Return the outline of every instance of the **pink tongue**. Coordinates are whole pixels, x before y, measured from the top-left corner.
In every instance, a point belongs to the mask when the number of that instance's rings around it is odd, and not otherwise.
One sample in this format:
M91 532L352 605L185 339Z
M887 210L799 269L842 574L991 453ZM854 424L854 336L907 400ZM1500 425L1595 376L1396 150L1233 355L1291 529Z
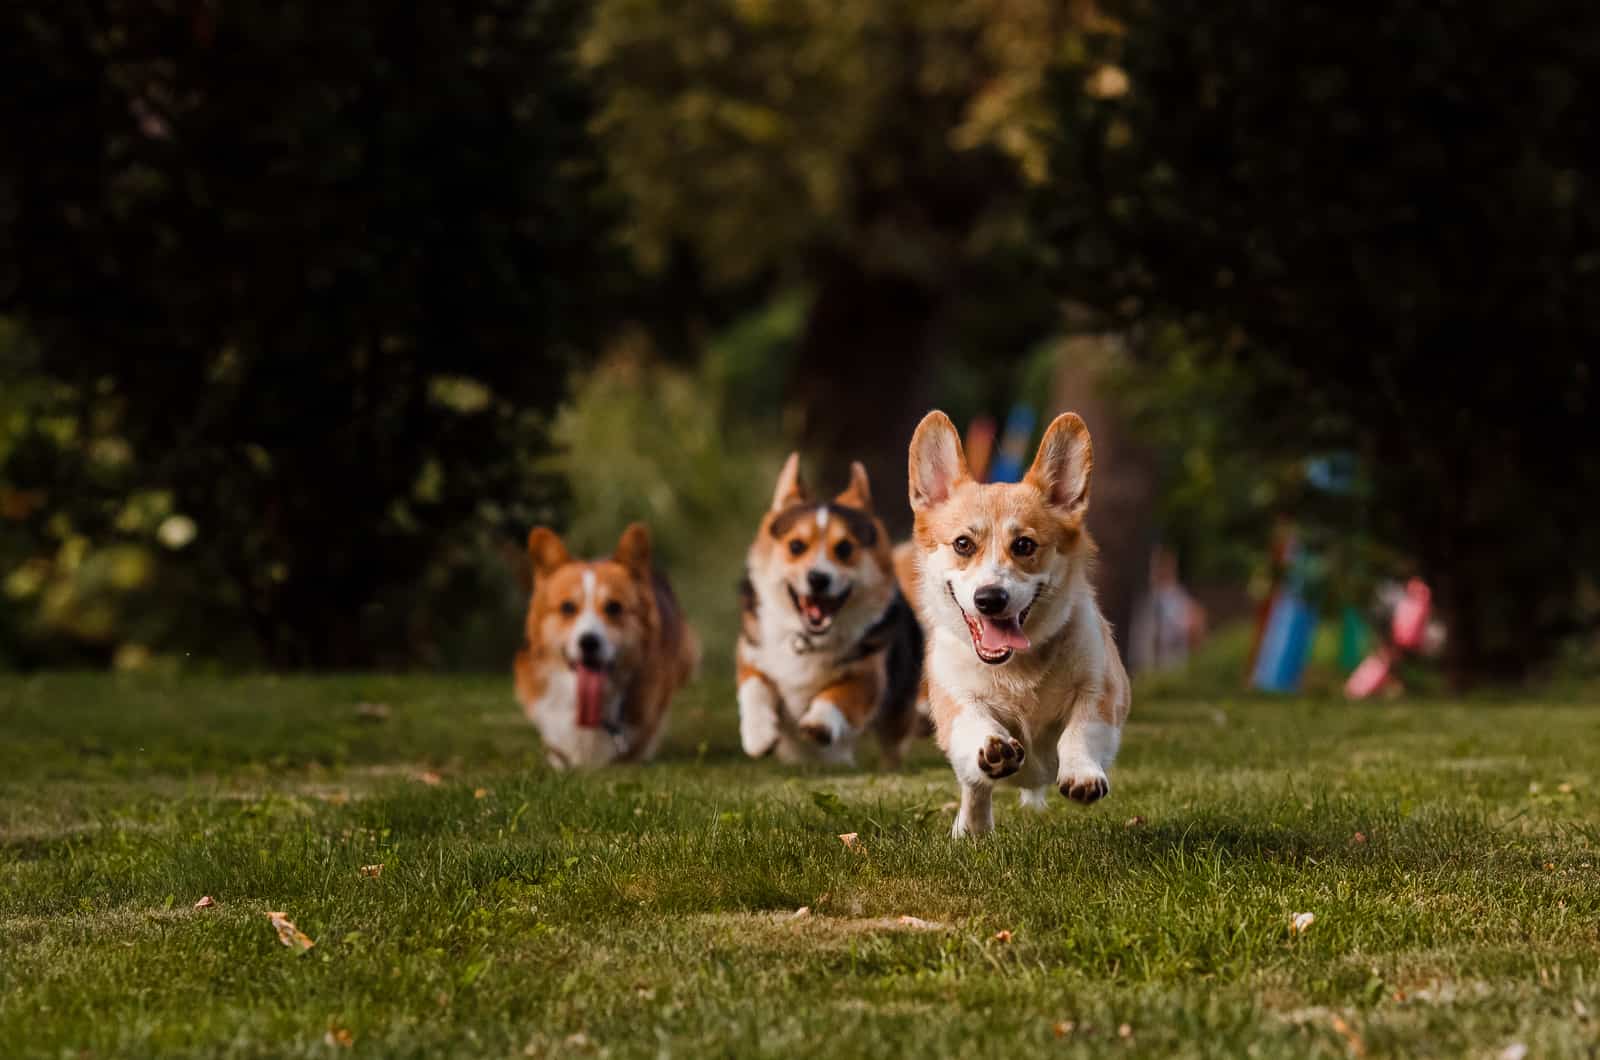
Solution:
M607 680L605 672L579 666L577 672L578 725L584 728L599 728L603 721L603 711Z
M980 618L981 633L980 644L984 651L995 653L1008 649L1015 650L1027 650L1030 646L1030 641L1023 632L1019 621L1015 618L997 621L986 618Z

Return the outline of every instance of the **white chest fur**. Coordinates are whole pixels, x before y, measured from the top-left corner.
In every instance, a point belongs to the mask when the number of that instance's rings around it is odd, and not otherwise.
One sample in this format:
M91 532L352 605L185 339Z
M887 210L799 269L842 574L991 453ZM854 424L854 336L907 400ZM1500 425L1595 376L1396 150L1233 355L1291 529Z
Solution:
M630 747L638 735L630 726L624 726L619 736L604 728L585 728L578 725L576 677L570 670L563 667L551 675L542 697L523 706L527 715L537 728L547 748L553 751L556 764L575 766L597 766L612 761ZM617 716L622 691L611 690L604 711L609 716Z

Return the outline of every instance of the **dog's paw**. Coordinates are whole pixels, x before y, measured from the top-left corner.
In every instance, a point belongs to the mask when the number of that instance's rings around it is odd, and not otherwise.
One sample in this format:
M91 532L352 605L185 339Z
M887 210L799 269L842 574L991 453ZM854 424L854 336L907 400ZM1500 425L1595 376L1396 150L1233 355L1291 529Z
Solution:
M1025 749L1021 742L1013 738L993 734L977 751L978 767L986 776L996 780L1010 776L1018 771L1025 757Z
M799 720L797 727L808 740L820 747L827 747L844 740L849 730L849 722L837 708L824 699L813 702L809 710Z
M820 746L830 746L833 741L833 733L832 728L823 722L815 721L801 722L798 727L801 733L814 743Z
M1101 772L1089 772L1085 771L1064 777L1060 783L1060 792L1067 798L1087 805L1097 801L1109 794L1110 786L1107 777Z
M780 732L776 717L771 711L755 710L740 710L740 736L743 750L750 758L760 758L770 754L778 743Z

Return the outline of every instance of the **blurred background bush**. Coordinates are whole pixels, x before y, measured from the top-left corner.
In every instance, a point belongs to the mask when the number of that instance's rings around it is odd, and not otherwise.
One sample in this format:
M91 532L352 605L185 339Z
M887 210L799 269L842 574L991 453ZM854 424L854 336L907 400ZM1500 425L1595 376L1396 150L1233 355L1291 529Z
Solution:
M1323 609L1365 605L1380 577L1423 575L1449 624L1447 674L1459 684L1515 681L1591 659L1600 606L1595 358L1600 284L1600 9L1570 1L1522 5L1394 3L1370 15L1337 4L908 0L849 6L802 0L457 0L399 12L387 4L17 1L0 15L0 666L501 668L515 643L526 581L521 544L535 521L559 526L585 552L606 552L627 520L643 517L712 647L731 628L741 556L784 452L801 446L814 480L842 484L848 459L865 460L890 527L905 531L904 446L919 415L938 404L960 421L1077 407L1095 430L1102 598L1119 631L1131 628L1157 543L1167 546L1216 624L1248 620L1267 583L1273 526L1288 517L1320 556Z

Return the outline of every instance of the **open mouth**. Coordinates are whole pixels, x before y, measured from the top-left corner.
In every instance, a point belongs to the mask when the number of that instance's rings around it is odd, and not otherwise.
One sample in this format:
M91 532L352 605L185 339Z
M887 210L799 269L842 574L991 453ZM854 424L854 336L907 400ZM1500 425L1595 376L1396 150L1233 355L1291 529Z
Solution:
M805 622L808 632L815 634L826 632L831 626L838 612L844 606L854 586L849 586L836 596L800 595L792 587L788 587L789 594L795 607Z
M947 582L947 590L961 613L969 630L975 653L980 660L989 665L999 665L1008 661L1016 651L1025 651L1032 645L1022 628L1033 606L1033 600L1015 615L1007 617L974 616L961 607L952 586Z
M576 677L577 693L577 724L582 728L601 728L605 723L604 715L611 676L611 664L590 665L568 659L568 664Z

